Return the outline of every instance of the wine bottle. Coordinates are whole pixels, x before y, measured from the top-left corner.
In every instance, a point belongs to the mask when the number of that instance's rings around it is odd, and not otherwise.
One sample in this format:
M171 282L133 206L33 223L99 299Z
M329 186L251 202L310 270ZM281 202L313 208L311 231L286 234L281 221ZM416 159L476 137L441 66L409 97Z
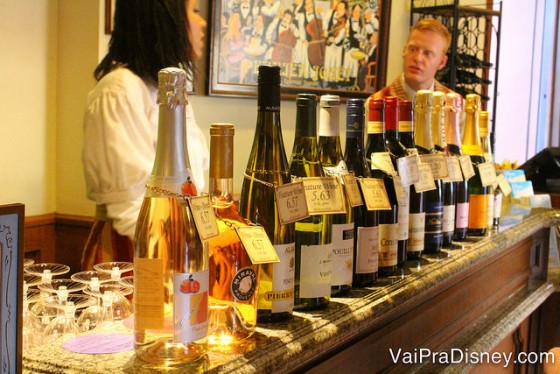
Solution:
M295 222L295 293L294 308L298 310L310 310L327 307L330 300L332 263L332 249L331 238L332 220L330 215L323 215L320 214ZM290 171L292 178L323 177L324 173L318 154L316 113L317 101L316 96L312 94L298 94L296 100L297 109L295 138L290 161Z
M391 210L379 210L379 227L378 231L379 241L379 247L378 251L379 257L379 262L378 271L379 275L388 276L394 273L397 267L398 255L398 204L394 185L391 174L392 164L385 143L384 103L383 99L369 99L366 151L366 156L370 164L371 170L371 177L375 178L382 179L388 195ZM388 160L388 164L383 160Z
M276 207L274 188L290 182L290 173L282 135L280 111L280 67L274 66L260 65L258 77L258 108L255 134L243 182L240 199L239 211L242 216L252 222L263 227L274 247L280 259L279 263L261 265L259 274L258 311L257 322L271 322L287 320L292 316L294 300L294 273L295 247L294 224L281 224Z
M442 228L443 216L443 193L440 179L433 180L437 188L425 192L425 224L424 247L424 253L437 253L441 248L443 244ZM416 97L414 117L415 121L415 135L414 140L419 154L429 154L435 152L435 147L433 142L432 127L433 91L427 90L419 90Z
M448 93L446 96L445 119L448 156L462 157L462 152L461 148L462 144L460 134L460 119L462 108L462 99L460 95L453 93ZM466 239L468 228L469 200L468 185L468 181L464 180L459 182L454 182L455 192L455 224L453 238L454 240L463 241Z
M409 207L409 218L407 254L407 259L419 259L424 247L425 221L425 207L424 192L417 192L415 186L411 184L410 188ZM407 154L418 154L414 141L414 122L413 118L414 110L412 101L406 100L400 100L399 115L398 136L399 140L407 149Z
M479 236L485 235L487 229L488 207L489 192L487 187L483 186L477 165L485 162L484 156L481 145L479 127L480 97L475 94L466 95L466 102L465 107L466 115L465 128L462 143L462 149L463 153L469 155L475 171L475 175L469 179L468 183L469 191L469 212L468 235Z
M257 321L258 280L259 266L253 265L247 252L235 230L236 226L247 226L248 222L239 214L233 198L233 147L234 125L227 123L215 123L210 126L210 156L209 193L216 217L220 235L209 240L209 321L208 342L209 346L222 348L230 344L235 344L254 333Z
M406 148L398 139L399 111L400 105L398 97L384 97L385 105L384 115L385 119L385 146L390 155L394 169L398 171L397 159L408 155ZM398 246L397 265L402 266L407 258L409 218L409 198L410 190L409 186L403 186L403 198L399 201L398 212Z
M480 111L479 116L479 127L481 143L482 150L485 162L493 164L494 160L492 151L491 147L489 129L489 119L487 111ZM493 186L488 186L489 191L488 208L487 226L490 230L494 225L494 207L495 195L496 191L494 190Z
M352 287L364 287L373 285L377 278L378 266L378 233L379 211L369 211L365 205L353 207L354 225L354 261L352 283ZM348 170L354 174L358 178L365 178L370 177L370 169L368 168L364 150L364 123L365 115L364 100L351 98L347 100L346 119L346 140L344 157Z
M449 181L442 180L441 184L443 196L442 236L442 246L447 247L451 245L454 233L455 223L455 187L453 183ZM434 104L432 112L432 133L434 137L434 142L435 150L448 156L448 146L446 141L445 120L445 113L446 97L444 93L440 91L435 91L433 96L434 100Z
M354 231L354 220L349 200L346 198L346 213L332 214L332 261L331 296L341 296L349 293L352 286L352 282ZM349 173L342 154L339 129L339 114L340 98L336 95L323 95L320 99L319 126L319 136L318 140L319 158L326 175L340 178L343 175Z
M208 260L208 246L200 240L192 215L182 195L196 195L196 189L193 183L186 146L186 91L187 75L182 69L166 68L158 73L158 96L159 112L158 135L155 161L138 218L134 241L134 308L135 312L134 335L134 346L137 359L156 365L169 366L181 365L199 358L207 351L208 305L208 287L209 283Z

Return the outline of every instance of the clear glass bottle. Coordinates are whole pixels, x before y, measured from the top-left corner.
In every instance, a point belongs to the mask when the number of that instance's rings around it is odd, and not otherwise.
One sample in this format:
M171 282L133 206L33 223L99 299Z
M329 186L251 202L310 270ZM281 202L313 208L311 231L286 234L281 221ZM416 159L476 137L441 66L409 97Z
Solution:
M369 211L365 204L361 206L353 207L354 225L354 261L352 287L364 287L373 285L377 278L378 266L378 235L379 215L379 211ZM354 172L355 178L366 178L370 177L370 172L365 155L364 148L364 127L365 111L363 99L357 99L351 98L347 100L346 117L346 140L344 158L349 171Z
M346 199L346 213L332 214L332 248L333 252L332 259L331 290L331 296L338 296L346 295L352 287L352 272L354 259L353 255L354 233L354 223L353 212L348 199ZM320 101L318 139L319 159L327 176L340 177L349 172L342 154L339 127L340 98L336 95L322 95Z
M258 278L259 266L253 265L247 252L235 230L236 226L247 226L248 222L239 214L233 196L233 149L234 125L229 123L213 123L210 127L210 156L209 193L217 220L220 235L209 240L209 314L208 343L211 349L217 348L221 351L231 344L235 344L253 334L257 323Z
M295 309L309 310L327 307L330 300L332 263L332 247L331 238L332 220L330 215L312 215L309 217L295 223L295 241L296 245L295 270ZM296 100L296 132L290 162L290 173L294 178L317 177L324 177L324 172L319 158L317 142L317 124L316 117L317 97L312 94L298 94Z
M271 322L287 320L292 317L294 302L295 244L294 223L281 225L276 206L274 188L290 182L291 178L282 135L280 111L280 68L275 66L260 65L258 77L258 107L255 134L243 181L240 199L239 212L246 219L264 228L280 259L279 263L261 265L259 275L258 310L257 322Z
M424 253L437 253L442 248L443 242L442 230L443 216L443 192L440 179L434 179L436 189L425 192L425 214ZM415 142L419 155L426 154L435 152L435 146L433 140L432 127L433 91L427 90L419 90L416 97L414 118L415 120Z
M493 151L491 147L491 144L489 128L489 113L486 111L480 111L479 116L479 121L481 141L481 145L484 157L486 163L494 164L494 160ZM501 211L501 195L500 191L492 186L488 186L490 196L488 200L488 218L487 225L490 230L494 227L494 215L497 214L496 221L496 227L499 223L499 218ZM494 206L498 199L499 199L500 208Z
M193 183L186 148L186 89L187 75L183 69L167 68L159 71L158 94L159 114L158 137L155 160L137 223L134 244L134 308L135 312L134 335L134 345L137 359L156 366L178 366L201 358L207 350L208 304L208 246L200 240L191 212L182 195L196 195L196 189Z
M468 235L479 236L484 236L487 230L488 212L488 200L490 196L488 187L483 186L478 169L477 165L485 162L484 155L481 144L479 126L480 96L476 94L470 94L466 96L465 110L466 115L465 129L462 141L462 149L463 153L469 155L475 171L475 175L468 180L469 192L469 214Z
M388 154L385 143L384 99L370 99L368 106L368 120L366 148L366 154L371 164L371 177L376 178L383 179L388 196L391 210L379 210L379 265L378 269L379 275L388 276L393 274L397 268L398 254L398 203L395 189L392 177L389 173L380 169L373 159L381 159Z
M410 185L408 238L407 249L407 259L418 260L422 253L424 246L425 220L425 203L424 192L417 192L415 186ZM409 100L401 100L399 110L398 139L407 149L407 154L418 154L414 140L414 111L413 102Z

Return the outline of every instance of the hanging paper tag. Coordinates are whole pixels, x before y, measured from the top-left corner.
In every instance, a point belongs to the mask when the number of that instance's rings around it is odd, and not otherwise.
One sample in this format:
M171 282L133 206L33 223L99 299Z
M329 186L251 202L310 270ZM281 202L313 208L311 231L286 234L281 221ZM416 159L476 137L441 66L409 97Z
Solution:
M301 179L304 186L309 215L328 214L345 213L345 202L341 184L337 178L329 177L310 177Z
M336 166L323 166L323 171L324 169L325 176L329 176L333 177L340 176L346 173L348 173L348 170L346 164L342 159Z
M498 185L504 196L508 196L511 194L512 190L511 186L504 175L505 174L500 173L497 177L497 181Z
M284 225L285 224L301 220L309 217L308 209L303 184L300 180L299 182L294 182L275 187L275 193L276 203L278 211L280 223Z
M408 156L399 158L397 160L397 165L401 182L403 186L408 186L418 182L419 178L419 172L418 167L419 163L419 159L417 154L415 155L413 154Z
M446 158L449 174L449 181L452 182L458 182L463 181L463 177L458 157L454 156L450 156Z
M263 227L261 226L236 226L235 229L239 237L245 248L245 249L251 260L252 264L257 264L276 263L280 262L279 258Z
M486 163L478 164L478 168L481 180L481 182L484 187L494 185L496 182L496 173L494 165L492 163L484 162Z
M375 178L363 178L359 180L362 190L367 209L370 210L390 210L391 207L386 189L384 183L383 179Z
M444 155L440 153L435 153L433 154L424 154L420 156L421 162L430 165L432 170L432 174L434 179L441 179L448 178L449 172L447 166L447 162Z
M468 180L475 175L475 173L471 159L469 155L464 155L459 158L459 160L460 164L464 179L464 180Z
M419 169L420 177L419 182L415 183L416 192L422 192L436 189L434 179L432 173L432 168L427 164L420 164Z
M219 235L219 231L214 210L211 203L209 195L202 195L204 196L192 197L188 199L189 204L200 239L203 241L210 239Z
M363 205L363 201L357 181L353 171L343 175L342 176L347 197L351 206L354 207Z
M406 197L402 182L401 183L401 178L398 176L394 176L393 179L394 186L397 198L398 204L399 206L403 206Z
M396 174L393 164L391 160L389 152L376 152L371 154L371 165L372 169L376 169L381 170L392 176Z

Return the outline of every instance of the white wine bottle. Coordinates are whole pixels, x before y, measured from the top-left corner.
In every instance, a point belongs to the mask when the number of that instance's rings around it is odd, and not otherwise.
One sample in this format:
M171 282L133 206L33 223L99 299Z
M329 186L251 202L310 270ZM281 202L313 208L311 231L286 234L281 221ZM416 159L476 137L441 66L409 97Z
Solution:
M186 89L187 75L183 69L167 68L159 72L158 96L159 112L158 138L155 160L137 223L134 242L134 307L135 311L134 332L134 346L137 359L156 366L176 366L185 364L201 358L206 352L207 348L209 274L208 269L208 246L201 241L184 195L196 195L196 189L193 183L186 146Z

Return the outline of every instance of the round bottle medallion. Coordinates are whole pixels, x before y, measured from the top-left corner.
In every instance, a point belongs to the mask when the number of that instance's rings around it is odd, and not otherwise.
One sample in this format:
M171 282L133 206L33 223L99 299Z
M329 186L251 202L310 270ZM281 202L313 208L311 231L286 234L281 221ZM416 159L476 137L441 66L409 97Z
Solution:
M234 277L232 281L231 286L232 292L235 298L241 301L246 301L250 299L253 295L255 291L256 287L256 275L255 271L251 268L246 267L239 270Z

